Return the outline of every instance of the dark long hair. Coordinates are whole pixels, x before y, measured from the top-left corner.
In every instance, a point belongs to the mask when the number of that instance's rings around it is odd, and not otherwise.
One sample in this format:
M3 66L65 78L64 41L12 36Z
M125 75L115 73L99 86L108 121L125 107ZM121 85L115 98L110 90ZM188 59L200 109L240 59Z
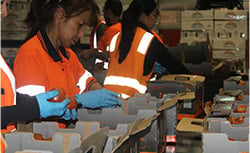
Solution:
M139 21L139 18L142 13L144 13L147 15L148 15L156 8L156 4L155 0L133 0L128 9L123 13L122 20L122 32L121 41L119 45L119 63L121 63L126 57L131 47L132 42L134 38L135 32L136 27Z
M54 19L54 15L57 9L57 8L62 7L64 10L67 18L73 17L78 15L87 10L92 9L95 4L94 4L93 0L32 0L31 4L31 8L29 12L25 21L29 29L28 35L27 36L24 42L33 37L38 31L41 27L42 26L53 21Z

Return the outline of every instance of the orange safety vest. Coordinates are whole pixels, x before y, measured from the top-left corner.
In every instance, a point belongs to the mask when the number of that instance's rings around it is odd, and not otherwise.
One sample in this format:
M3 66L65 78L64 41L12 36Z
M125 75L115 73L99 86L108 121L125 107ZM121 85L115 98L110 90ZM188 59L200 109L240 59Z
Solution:
M102 21L101 19L92 31L91 30L90 41L90 48L97 48L98 47L97 32L98 31L96 31L98 27L102 24L106 24L105 20L103 18Z
M147 89L147 82L150 78L152 72L145 76L143 76L145 57L152 40L153 40L154 36L152 33L148 32L141 28L137 27L134 38L133 42L132 42L130 50L127 56L122 63L118 64L119 54L119 50L118 50L120 39L121 38L120 33L116 34L111 41L110 46L110 62L108 71L106 77L104 81L104 87L110 90L121 94L123 98L133 97L135 93L145 93Z
M11 106L16 104L16 95L15 88L16 90L15 83L15 79L13 74L11 70L8 66L4 59L3 58L1 54L0 58L1 76L1 107L6 106ZM2 134L8 132L9 132L15 129L15 125L9 124L7 127L7 129L2 129L1 132Z
M163 41L158 34L153 30L151 30L152 34L163 44L165 43Z

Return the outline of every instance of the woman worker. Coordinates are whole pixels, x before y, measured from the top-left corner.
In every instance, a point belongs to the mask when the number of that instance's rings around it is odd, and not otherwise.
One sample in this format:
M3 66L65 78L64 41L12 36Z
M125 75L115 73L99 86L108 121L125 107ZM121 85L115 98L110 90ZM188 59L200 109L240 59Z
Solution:
M16 77L17 92L33 96L49 90L54 87L60 87L64 89L67 96L74 96L78 104L80 104L82 108L93 108L114 107L121 104L118 98L118 94L104 89L88 71L84 69L74 52L69 48L73 45L83 36L84 28L88 23L92 15L92 8L95 3L91 0L32 0L31 5L31 9L27 17L26 21L30 27L30 31L24 44L19 49L14 64L14 73Z
M157 14L158 14L155 0L133 0L126 11L123 13L122 22L122 29L121 33L116 34L112 39L110 45L110 59L109 68L106 77L104 81L104 87L110 90L121 94L123 98L133 97L135 93L145 93L147 89L147 81L149 81L151 75L154 67L155 62L157 62L166 68L169 73L191 73L169 53L167 48L152 34L151 30L157 19Z

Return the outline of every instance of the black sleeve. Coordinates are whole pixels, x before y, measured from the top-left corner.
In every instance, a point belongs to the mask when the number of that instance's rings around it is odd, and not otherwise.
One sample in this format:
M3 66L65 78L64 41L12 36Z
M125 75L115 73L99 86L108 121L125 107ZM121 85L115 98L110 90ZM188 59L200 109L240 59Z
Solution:
M191 72L181 63L170 54L172 53L169 53L168 48L164 46L165 45L158 41L157 38L154 38L151 43L148 50L147 54L145 58L144 69L144 75L146 75L150 73L152 69L154 64L156 61L166 68L169 73L174 74L191 74Z
M106 25L104 24L100 24L96 31L97 31L97 42L99 42L99 41L104 34L105 29Z
M27 122L35 120L40 118L40 111L38 103L35 96L32 97L27 95L17 93L16 100L16 105L11 106L1 107L1 129L6 128L6 126L10 123L16 122L19 121Z

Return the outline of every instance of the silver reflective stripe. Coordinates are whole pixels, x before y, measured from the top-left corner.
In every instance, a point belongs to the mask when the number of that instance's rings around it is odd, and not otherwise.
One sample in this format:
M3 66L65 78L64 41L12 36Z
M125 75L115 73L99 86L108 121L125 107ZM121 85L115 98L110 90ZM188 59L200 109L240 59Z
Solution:
M95 48L97 48L97 32L94 33L93 46Z
M121 93L121 97L122 99L126 99L130 97L130 96L123 93Z
M12 88L14 96L13 99L15 105L16 103L16 85L15 78L13 74L2 56L1 54L0 56L0 65L1 69L5 72L9 79L11 83Z
M126 77L114 76L107 76L104 81L104 85L114 85L125 86L130 87L135 89L140 93L145 93L147 89L147 86L140 84L138 80L131 78Z
M109 46L110 52L113 52L115 49L117 39L120 33L119 31L116 35L114 35L110 43L110 48Z
M95 63L95 64L105 62L103 60L96 58ZM103 51L98 49L98 52L103 52Z
M23 86L17 89L16 91L22 94L27 94L31 96L34 96L39 94L45 92L45 86L37 85L25 85L27 86Z
M151 39L152 41L153 35L151 33L147 32L143 35L143 36L137 49L138 52L144 55L145 55L149 45L150 45Z
M81 93L86 89L87 81L88 78L92 77L92 74L86 70L85 72L80 78L77 84L77 86L80 88L80 92L78 93Z

